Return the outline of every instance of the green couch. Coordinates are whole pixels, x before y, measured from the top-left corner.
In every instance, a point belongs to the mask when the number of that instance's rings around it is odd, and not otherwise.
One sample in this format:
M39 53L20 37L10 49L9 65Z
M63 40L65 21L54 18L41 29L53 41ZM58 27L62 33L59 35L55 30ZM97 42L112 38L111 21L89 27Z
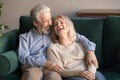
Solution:
M102 72L105 76L107 80L120 80L120 43L120 35L119 37L120 31L120 16L109 16L104 19L100 18L71 18L75 26L76 31L81 34L85 35L88 39L96 43L96 49L95 53L97 57L99 64L99 68L98 70ZM17 57L17 53L19 38L19 34L24 33L30 30L33 26L31 20L32 19L28 16L21 16L19 21L20 25L19 30L13 30L4 34L4 35L0 37L0 80L20 80L21 78L22 72L20 66L20 64Z

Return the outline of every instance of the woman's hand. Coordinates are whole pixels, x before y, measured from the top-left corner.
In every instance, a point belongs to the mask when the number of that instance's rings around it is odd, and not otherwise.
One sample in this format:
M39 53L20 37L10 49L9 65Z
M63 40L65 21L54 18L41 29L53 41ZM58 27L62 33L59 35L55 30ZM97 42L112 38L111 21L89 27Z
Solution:
M94 51L90 50L92 51L88 51L87 54L87 62L86 60L87 65L92 64L93 64L97 67L95 68L98 68L98 62L96 57Z
M50 61L46 61L45 65L45 69L46 68L51 71L55 71L59 73L63 72L62 71L62 69L57 63Z
M81 71L80 73L80 77L87 78L85 79L91 80L95 80L95 77L93 73L89 71Z

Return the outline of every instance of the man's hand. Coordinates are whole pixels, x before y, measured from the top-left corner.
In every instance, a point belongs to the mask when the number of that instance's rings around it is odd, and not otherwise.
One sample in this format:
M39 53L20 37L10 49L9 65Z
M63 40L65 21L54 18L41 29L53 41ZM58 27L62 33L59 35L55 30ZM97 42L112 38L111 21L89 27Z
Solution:
M93 64L97 67L95 68L98 68L98 62L96 57L94 51L90 50L92 51L88 51L87 54L87 65L92 64Z
M59 73L63 72L62 71L62 69L57 63L50 61L46 61L45 65L45 69L46 68L51 71L55 71Z
M92 72L88 71L81 71L80 73L80 77L86 78L86 79L90 80L94 80L95 78L95 76Z

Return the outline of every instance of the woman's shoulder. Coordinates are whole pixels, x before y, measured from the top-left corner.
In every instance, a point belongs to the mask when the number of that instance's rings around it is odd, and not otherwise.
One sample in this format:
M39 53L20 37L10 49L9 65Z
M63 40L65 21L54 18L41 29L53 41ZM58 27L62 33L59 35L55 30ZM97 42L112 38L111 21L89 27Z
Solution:
M59 43L53 43L48 47L51 49L56 48L58 44Z

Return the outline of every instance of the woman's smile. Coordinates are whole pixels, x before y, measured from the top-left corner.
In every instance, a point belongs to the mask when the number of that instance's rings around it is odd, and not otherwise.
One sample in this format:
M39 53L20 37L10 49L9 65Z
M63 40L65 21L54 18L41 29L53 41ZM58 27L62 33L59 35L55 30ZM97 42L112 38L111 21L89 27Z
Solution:
M62 32L64 29L64 27L61 27L57 29L58 32Z

